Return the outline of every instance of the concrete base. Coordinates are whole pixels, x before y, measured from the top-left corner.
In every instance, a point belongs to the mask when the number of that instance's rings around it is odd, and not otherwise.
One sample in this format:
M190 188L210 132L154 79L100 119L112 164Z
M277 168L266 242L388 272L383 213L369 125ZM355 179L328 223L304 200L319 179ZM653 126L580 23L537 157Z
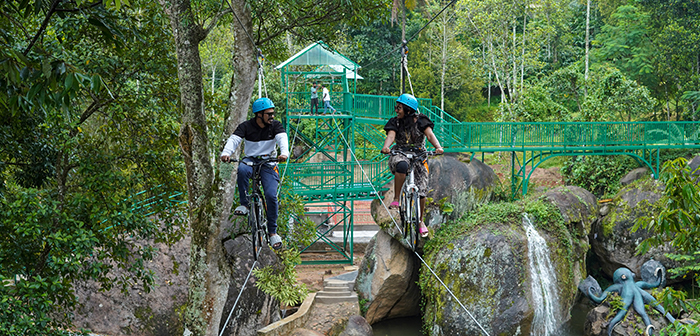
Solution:
M297 312L281 320L271 324L257 331L257 336L281 336L291 334L293 330L304 327L308 319L308 313L313 305L315 300L316 293L310 293L304 301Z

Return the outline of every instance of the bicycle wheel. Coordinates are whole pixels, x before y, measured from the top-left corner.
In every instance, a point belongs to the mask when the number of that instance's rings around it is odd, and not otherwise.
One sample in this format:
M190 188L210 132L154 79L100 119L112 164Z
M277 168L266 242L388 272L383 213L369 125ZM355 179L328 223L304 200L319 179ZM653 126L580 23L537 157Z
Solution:
M420 218L420 206L419 195L416 193L412 193L409 203L411 204L410 209L411 213L410 214L411 221L410 222L410 228L411 226L410 232L411 246L414 252L418 243L419 228Z
M250 210L248 214L248 221L251 231L251 237L253 249L253 254L254 260L257 260L259 253L260 249L262 245L259 241L258 237L259 235L257 215L258 211L257 210L257 203L251 199L250 206Z
M406 238L408 237L407 224L410 221L408 216L409 212L408 206L409 206L407 199L407 194L404 186L400 191L399 204L399 212L401 223L401 228L403 232L403 237Z
M257 238L259 246L265 246L266 242L269 246L269 237L267 233L267 218L264 210L264 206L261 200L258 200L257 212L258 224L258 236Z

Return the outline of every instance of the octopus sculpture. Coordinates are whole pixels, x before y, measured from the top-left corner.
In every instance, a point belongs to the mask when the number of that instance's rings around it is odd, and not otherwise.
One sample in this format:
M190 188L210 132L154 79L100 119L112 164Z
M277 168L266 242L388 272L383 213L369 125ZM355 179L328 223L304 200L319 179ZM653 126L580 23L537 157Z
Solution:
M589 285L582 289L587 296L596 303L601 303L607 296L611 292L618 292L624 303L623 307L610 322L608 326L608 336L612 335L613 328L624 318L630 306L633 306L635 311L641 316L646 326L645 333L652 336L653 326L644 308L644 304L648 304L664 315L672 324L675 320L671 315L665 311L655 298L644 290L660 286L663 278L660 274L663 270L661 266L657 263L660 267L655 267L653 272L654 274L652 281L634 281L635 274L628 269L623 267L616 270L613 275L614 284L610 286L599 296L594 293L600 291L597 281L589 276L589 277L596 285Z

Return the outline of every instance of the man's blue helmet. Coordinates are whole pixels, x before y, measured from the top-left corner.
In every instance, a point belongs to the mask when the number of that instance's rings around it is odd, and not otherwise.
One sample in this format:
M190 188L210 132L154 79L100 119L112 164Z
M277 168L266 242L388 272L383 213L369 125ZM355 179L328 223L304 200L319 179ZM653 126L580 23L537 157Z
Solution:
M410 94L405 93L401 95L400 95L398 99L397 98L397 103L402 103L409 107L415 111L417 112L419 107L417 99L412 95Z
M256 100L253 104L252 109L252 111L254 114L258 112L263 111L270 108L274 108L275 107L271 99L264 97L266 98L260 98Z

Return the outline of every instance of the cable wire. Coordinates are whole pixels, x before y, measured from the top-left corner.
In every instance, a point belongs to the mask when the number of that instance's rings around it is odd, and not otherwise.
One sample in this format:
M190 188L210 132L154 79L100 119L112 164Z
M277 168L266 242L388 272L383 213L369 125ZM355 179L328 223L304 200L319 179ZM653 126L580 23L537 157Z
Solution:
M453 0L448 4L439 12L427 23L417 32L411 36L407 41L406 39L406 44L411 41L422 31L431 23L450 6L458 0ZM400 49L404 45L402 44L386 53L381 56L373 61L360 67L366 68L373 64L385 59L385 57L392 53L393 53Z
M232 314L236 307L248 281L256 264L257 264L257 260L255 260L242 286L240 291L228 316L220 332L219 336L222 336L227 326Z

